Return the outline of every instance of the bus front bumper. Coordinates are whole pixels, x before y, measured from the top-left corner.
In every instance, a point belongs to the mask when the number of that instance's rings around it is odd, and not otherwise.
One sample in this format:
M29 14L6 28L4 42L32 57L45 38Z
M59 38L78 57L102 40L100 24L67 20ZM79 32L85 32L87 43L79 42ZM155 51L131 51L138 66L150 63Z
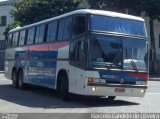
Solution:
M86 87L86 91L87 95L102 96L122 96L137 97L143 97L145 94L148 86L146 85L134 85L118 84L114 84L98 83L88 83Z

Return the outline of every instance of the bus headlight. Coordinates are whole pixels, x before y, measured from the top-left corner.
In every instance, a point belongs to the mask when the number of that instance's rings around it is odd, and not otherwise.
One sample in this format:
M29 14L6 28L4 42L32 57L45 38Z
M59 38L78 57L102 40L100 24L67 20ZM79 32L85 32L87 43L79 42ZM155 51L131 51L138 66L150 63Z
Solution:
M143 89L142 88L140 92L142 93L145 93L145 90Z
M92 87L92 91L95 92L96 91L96 87Z

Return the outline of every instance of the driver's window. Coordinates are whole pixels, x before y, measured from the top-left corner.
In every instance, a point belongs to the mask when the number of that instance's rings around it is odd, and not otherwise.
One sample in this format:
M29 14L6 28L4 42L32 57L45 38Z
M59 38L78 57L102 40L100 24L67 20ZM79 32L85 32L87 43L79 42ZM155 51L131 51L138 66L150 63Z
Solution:
M84 62L85 60L85 41L83 39L82 41L78 41L78 45L77 48L78 46L77 57L77 61Z
M86 59L87 49L87 44L86 40L81 40L77 42L77 66L81 68L85 68L86 64L85 66L86 63Z
M71 42L70 47L70 61L71 63L75 63L76 57L76 50L77 40L76 42L75 40Z
M72 29L72 38L78 37L77 36L82 34L85 33L86 29L86 25L87 27L86 22L86 17L84 16L75 16L73 20Z
M70 47L70 56L69 54L70 58L70 64L75 65L80 68L85 68L86 58L87 51L88 47L87 41L86 40L82 40L78 41L75 40L71 42Z

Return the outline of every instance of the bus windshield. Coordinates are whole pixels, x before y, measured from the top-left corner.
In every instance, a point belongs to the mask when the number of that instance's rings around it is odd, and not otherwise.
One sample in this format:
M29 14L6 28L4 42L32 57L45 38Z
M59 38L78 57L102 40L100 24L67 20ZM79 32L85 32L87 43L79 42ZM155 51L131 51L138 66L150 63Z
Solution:
M148 63L147 61L148 55L147 49L148 45L147 47L147 42L143 40L139 40L130 38L123 38L123 69L126 70L132 70L134 69L138 71L147 71L147 67Z
M115 32L125 34L137 36L143 37L147 37L145 26L145 23L141 21L130 20L126 19L111 17L96 15L90 15L91 22L90 25L90 30L92 31L96 31L107 32L105 31L111 32Z
M147 71L147 65L148 67L147 59L148 55L147 48L147 41L143 40L140 40L136 39L111 36L101 35L92 35L90 42L91 42L90 48L89 63L89 67L92 68L97 68L116 69L138 71L148 72Z

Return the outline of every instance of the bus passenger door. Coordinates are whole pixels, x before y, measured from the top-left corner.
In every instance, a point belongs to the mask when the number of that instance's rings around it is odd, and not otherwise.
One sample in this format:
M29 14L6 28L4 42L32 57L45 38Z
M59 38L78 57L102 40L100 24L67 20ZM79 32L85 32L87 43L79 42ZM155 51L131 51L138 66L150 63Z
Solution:
M86 68L86 62L87 62L86 60L88 48L87 40L84 39L86 38L81 38L81 40L78 40L77 43L77 48L76 63L76 67L77 65L76 72L76 92L80 94L83 94L84 89L85 85L86 76L85 72Z
M69 81L70 79L69 85L70 89L75 91L78 93L82 93L79 91L82 91L84 87L85 83L85 74L86 60L87 48L88 50L87 45L87 40L86 42L85 38L80 38L79 40L75 40L71 41L70 48L70 56L69 54L70 58L69 57L70 61L70 74Z
M76 89L75 90L76 82L76 47L77 43L75 39L74 41L71 41L69 51L69 65L70 63L69 70L69 91L73 92L74 93Z

